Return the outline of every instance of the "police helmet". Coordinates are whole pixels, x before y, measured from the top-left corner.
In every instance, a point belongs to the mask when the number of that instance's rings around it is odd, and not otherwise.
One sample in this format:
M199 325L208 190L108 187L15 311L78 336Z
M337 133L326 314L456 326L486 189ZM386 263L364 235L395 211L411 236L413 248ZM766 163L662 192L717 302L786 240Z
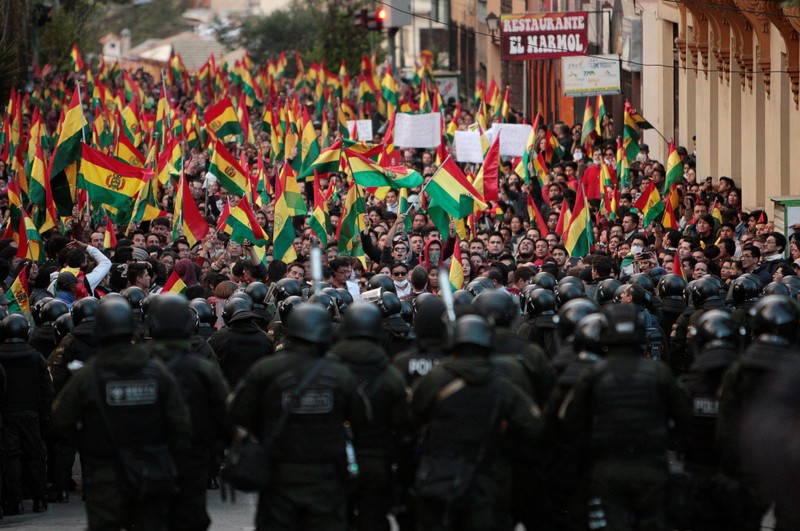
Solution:
M439 298L431 294L427 294L430 296L424 297L420 296L415 299L415 305L416 309L414 321L414 327L419 338L445 338L447 331L445 324L444 316L446 309L444 302Z
M159 295L152 303L147 320L149 332L154 339L168 339L187 338L192 334L197 320L196 315L189 306L188 301L180 295L168 293Z
M612 304L603 308L602 312L607 320L607 324L602 331L602 342L605 347L618 347L623 346L640 348L647 340L646 332L647 324L645 314L639 311L635 304Z
M657 287L657 294L661 299L684 300L684 291L686 287L686 282L680 275L674 274L668 274L663 277L660 280Z
M767 295L756 303L750 310L751 330L754 336L768 335L780 338L786 343L792 343L796 340L798 332L798 322L800 322L800 306L793 300L787 296L775 295Z
M68 313L60 316L55 320L54 325L54 335L56 343L60 343L66 335L70 333L74 329L73 319L71 315Z
M346 306L343 301L339 292L336 288L326 287L321 290L321 293L325 294L331 297L335 304L339 314L343 313Z
M479 277L468 283L466 290L475 297L476 297L481 293L485 291L495 289L493 282L489 279L485 277Z
M247 303L249 311L252 311L254 307L254 301L249 295L242 291L237 291L232 294L228 299L229 301L239 299L243 300Z
M527 314L528 300L531 293L536 289L540 289L540 287L534 284L528 284L524 286L519 295L519 304L520 310L523 314Z
M274 292L275 300L279 302L291 296L302 296L302 289L299 283L295 280L291 278L284 278L277 281L275 284Z
M710 277L703 277L693 282L691 286L691 295L693 303L696 307L700 307L710 300L715 300L720 298L720 292L716 283Z
M603 350L602 335L603 331L607 329L608 325L607 319L602 313L593 313L582 318L575 327L573 334L574 339L573 344L576 352L585 351L596 354L600 354Z
M414 314L412 305L406 300L401 300L401 307L400 314L402 318L409 326L413 326Z
M0 307L0 321L9 315L7 311L6 308Z
M526 311L533 316L546 315L555 315L556 305L555 295L553 291L539 287L527 296L526 306L527 305Z
M452 342L452 346L454 350L459 346L470 345L491 349L492 345L492 330L490 324L484 317L473 314L469 314L458 318L456 322Z
M431 293L427 292L423 292L416 296L412 301L412 307L415 313L419 305L425 303L427 299L438 298Z
M286 324L286 335L293 339L305 341L310 343L323 344L329 343L332 338L332 320L330 314L320 304L306 303L302 303L293 308L288 317L288 321Z
M472 302L487 319L489 322L501 327L509 327L519 314L518 307L510 294L504 291L496 290L488 290L479 294Z
M147 316L151 306L153 302L160 294L149 293L141 302L140 308L142 319L145 320ZM137 310L135 307L134 309L135 313Z
M800 277L793 275L785 275L779 282L784 285L788 288L790 292L790 296L793 298L797 298L798 294L800 294Z
M557 283L556 278L552 274L542 271L533 276L532 283L539 286L544 289L548 290L553 291Z
M3 342L22 343L27 342L30 331L30 324L24 316L19 314L9 314L0 324L0 337L2 337Z
M731 295L735 304L739 304L756 301L760 297L762 284L760 280L756 275L748 274L743 274L732 281Z
M453 301L455 306L462 305L467 305L471 304L472 300L474 299L474 295L468 291L463 289L453 291Z
M281 323L285 325L292 310L298 305L303 303L302 298L298 296L290 296L285 299L279 302L277 306L279 316Z
M728 312L716 309L704 312L698 320L695 326L691 329L690 333L700 345L700 348L715 340L735 345L738 341L740 335L739 328Z
M43 309L46 304L54 299L51 297L44 297L39 300L32 306L31 311L34 322L36 326L41 326L44 322L41 314Z
M601 281L598 286L597 295L597 301L601 306L615 301L616 293L617 289L622 285L618 280L610 278Z
M343 337L348 339L359 338L365 338L377 341L382 341L384 332L381 311L373 304L365 302L353 303L344 316L341 325L339 329Z
M347 289L343 288L336 288L336 290L339 294L340 298L342 302L343 309L345 309L350 305L354 304L354 300L352 294Z
M74 302L71 309L72 319L75 325L77 325L84 321L88 322L93 321L99 307L99 301L92 297L85 297Z
M557 306L560 307L567 303L568 301L585 297L585 289L582 283L580 284L570 282L562 285L557 285L555 289L555 295Z
M141 302L145 299L146 295L144 291L140 288L136 286L131 286L124 289L121 294L128 302L133 309L139 311L141 308Z
M325 293L320 293L312 295L308 298L307 302L312 304L316 304L322 307L329 313L332 318L337 317L338 313L336 302L331 296Z
M587 315L598 312L599 308L595 302L586 298L577 298L569 301L559 308L558 319L559 333L562 338L566 338L572 334L579 321Z
M240 298L236 298L232 297L228 299L223 308L223 315L222 313L223 320L226 325L230 325L236 317L243 318L248 318L252 316L250 301Z
M200 327L213 327L217 320L212 306L205 298L195 298L189 302L189 307L193 310L197 317L197 322Z
M137 326L134 312L127 300L118 297L114 297L108 300L104 297L101 303L95 318L94 331L96 339L100 342L113 337L117 337L128 339L133 336L137 330Z
M401 303L395 292L388 292L384 291L381 296L376 302L377 305L384 317L388 317L399 314L401 310Z
M377 289L381 287L383 291L388 291L396 294L396 287L391 277L387 275L383 274L377 274L368 279L368 284L369 290Z
M265 300L267 295L268 290L264 283L255 280L247 285L244 291L253 301L255 307L263 308L265 304Z
M60 316L69 312L69 308L66 303L60 300L54 299L45 304L41 312L41 318L43 323L52 323Z
M648 274L642 273L638 273L633 275L629 278L627 283L640 285L644 289L651 294L655 294L655 287L652 278Z
M791 292L788 286L779 282L771 282L765 287L763 292L765 296L774 295L790 296Z

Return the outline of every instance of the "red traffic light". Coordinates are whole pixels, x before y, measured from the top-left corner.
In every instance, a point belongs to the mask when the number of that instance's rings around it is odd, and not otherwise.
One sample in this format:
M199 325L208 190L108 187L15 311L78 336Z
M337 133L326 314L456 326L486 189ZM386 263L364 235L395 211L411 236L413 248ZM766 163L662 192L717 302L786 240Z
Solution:
M381 8L377 11L376 15L376 19L383 21L387 18L387 12L385 8Z

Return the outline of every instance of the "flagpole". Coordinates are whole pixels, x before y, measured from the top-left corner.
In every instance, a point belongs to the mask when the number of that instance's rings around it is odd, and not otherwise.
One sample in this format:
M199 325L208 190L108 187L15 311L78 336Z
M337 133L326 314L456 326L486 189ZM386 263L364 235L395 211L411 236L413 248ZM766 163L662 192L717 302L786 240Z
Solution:
M83 143L86 143L85 120L85 116L83 115L82 104L82 95L80 86L80 82L76 80L76 89L78 93L79 99L79 103L81 118L81 127L82 139Z
M428 181L423 183L422 187L418 195L418 200L421 200L421 197L425 190L428 184L432 181L434 177L436 172L434 172L434 176L431 177ZM452 158L452 155L448 155L448 156L437 169L437 171L444 166L447 161ZM414 208L413 204L411 204L405 213L405 216L409 214L412 208Z

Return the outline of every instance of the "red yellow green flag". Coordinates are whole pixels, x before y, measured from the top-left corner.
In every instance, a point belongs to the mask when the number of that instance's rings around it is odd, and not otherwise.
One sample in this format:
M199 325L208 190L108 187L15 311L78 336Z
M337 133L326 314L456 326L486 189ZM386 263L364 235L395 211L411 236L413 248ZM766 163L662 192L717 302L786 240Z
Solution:
M160 293L168 293L182 295L186 295L187 286L178 274L176 270L173 270L169 278L163 287Z
M28 266L26 263L21 269L6 294L8 301L8 313L19 313L30 314L28 278Z

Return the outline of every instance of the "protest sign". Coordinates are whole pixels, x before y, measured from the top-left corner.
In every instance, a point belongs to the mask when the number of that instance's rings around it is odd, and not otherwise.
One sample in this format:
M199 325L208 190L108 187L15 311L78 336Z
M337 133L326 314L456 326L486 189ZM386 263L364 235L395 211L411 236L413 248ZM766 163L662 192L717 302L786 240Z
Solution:
M455 157L458 162L479 163L483 162L483 152L480 137L480 133L476 131L456 131L454 137L455 153Z
M395 120L394 142L396 146L403 148L433 148L438 146L441 142L441 120L440 113L431 113L414 115L402 113L397 114Z
M504 124L494 123L490 130L486 132L486 136L490 143L493 141L498 131L502 131L500 142L500 156L512 156L516 157L521 156L525 153L528 138L533 127L528 124Z

